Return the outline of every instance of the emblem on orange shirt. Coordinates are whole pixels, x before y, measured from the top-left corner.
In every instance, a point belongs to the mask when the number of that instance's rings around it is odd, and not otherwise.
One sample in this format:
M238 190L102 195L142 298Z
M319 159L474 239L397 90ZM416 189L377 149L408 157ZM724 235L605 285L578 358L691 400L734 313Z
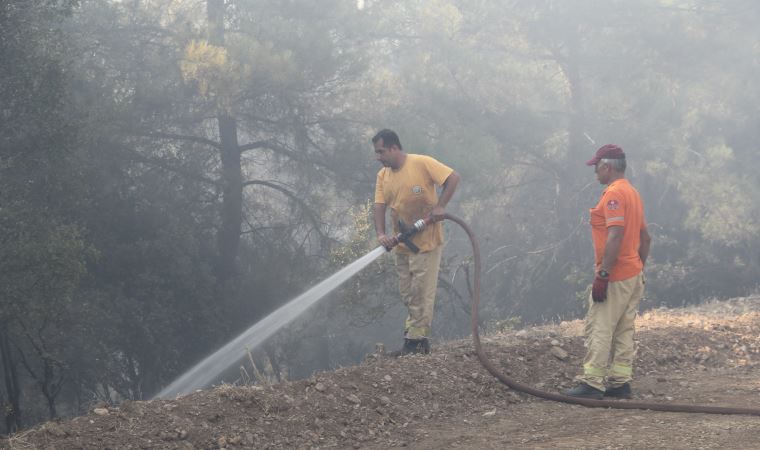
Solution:
M612 199L608 201L606 206L608 210L615 210L619 209L620 205L618 201L619 200Z
M417 195L421 194L422 190L422 187L418 185L412 187L412 192Z

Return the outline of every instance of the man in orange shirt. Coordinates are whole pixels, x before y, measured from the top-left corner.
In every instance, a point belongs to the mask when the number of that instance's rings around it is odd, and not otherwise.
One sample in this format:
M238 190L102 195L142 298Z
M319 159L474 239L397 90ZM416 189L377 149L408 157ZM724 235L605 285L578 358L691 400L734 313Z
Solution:
M376 158L384 166L377 174L374 211L374 222L379 243L388 248L393 247L395 237L385 234L386 207L390 206L394 233L399 233L398 220L409 226L418 220L432 216L436 222L414 235L411 242L419 248L419 253L414 253L402 243L395 247L396 265L398 274L401 297L408 310L404 334L405 342L400 354L417 353L428 353L435 298L443 240L442 220L445 213L444 209L456 190L460 177L453 169L428 156L405 153L397 134L391 130L385 129L377 133L372 139ZM437 196L436 185L442 186L441 196Z
M624 176L626 165L625 153L618 145L607 144L599 149L587 165L594 166L598 182L607 186L596 206L590 210L590 222L595 253L595 274L585 326L585 332L587 352L584 360L583 373L575 378L580 382L576 387L563 392L564 395L584 398L601 399L605 396L616 398L630 398L634 349L634 322L639 302L644 292L643 268L649 253L651 239L647 230L642 202L639 194Z

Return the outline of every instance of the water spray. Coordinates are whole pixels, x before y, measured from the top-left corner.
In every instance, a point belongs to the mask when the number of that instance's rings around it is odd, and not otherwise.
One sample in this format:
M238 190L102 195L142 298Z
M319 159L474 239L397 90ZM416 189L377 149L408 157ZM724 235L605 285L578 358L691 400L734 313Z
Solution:
M393 239L393 245L388 247L380 246L350 264L274 311L209 356L204 359L159 392L154 398L168 399L191 393L195 390L207 387L222 373L242 358L245 349L254 349L279 330L297 318L318 301L379 257L400 243L402 243L415 253L419 252L419 248L412 242L412 237L433 222L432 217L426 219L422 219L409 226L399 221L400 232Z
M257 347L279 330L301 315L318 301L368 265L387 251L383 246L379 246L279 308L246 330L234 339L197 364L159 392L154 398L168 399L191 393L196 390L208 387L222 373L242 358L246 349L253 349Z

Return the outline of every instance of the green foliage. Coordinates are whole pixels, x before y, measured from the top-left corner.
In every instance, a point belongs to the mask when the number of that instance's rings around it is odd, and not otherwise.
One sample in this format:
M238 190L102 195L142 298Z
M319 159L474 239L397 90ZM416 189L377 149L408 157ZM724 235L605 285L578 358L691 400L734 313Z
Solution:
M84 188L76 163L78 156L77 113L67 106L65 63L66 50L62 44L62 33L59 24L75 2L11 1L0 5L0 106L0 270L0 326L9 344L3 356L11 367L4 367L6 398L18 398L20 390L29 391L33 399L44 398L40 403L47 405L47 417L56 417L55 403L71 365L71 356L76 352L66 334L77 320L87 319L87 315L80 315L78 290L89 260L96 254L70 208L77 205ZM42 410L19 403L9 409L9 419L4 422L14 428L26 411L33 421Z
M737 164L732 149L724 144L706 148L703 155L690 148L676 152L676 163L680 169L674 176L683 200L689 208L684 221L684 229L698 231L702 238L710 242L733 247L746 244L757 236L759 230L757 225L759 216L753 205L753 199L757 197L759 187L756 180L746 176L738 176L722 179L715 179L715 173L728 172Z
M198 83L199 92L203 96L208 96L210 88L216 93L225 88L230 86L232 82L239 81L233 78L233 69L228 66L227 52L225 48L212 45L207 42L193 40L186 46L184 58L180 63L183 79L186 81L194 81Z
M517 328L521 325L521 319L518 317L511 317L504 319L497 319L487 322L484 326L486 332L491 333L501 333L511 331Z
M369 201L365 204L353 209L350 214L352 222L348 230L348 242L338 247L331 252L330 259L330 266L334 268L340 268L359 258L376 247L377 242L374 238L374 232L373 213L374 203Z

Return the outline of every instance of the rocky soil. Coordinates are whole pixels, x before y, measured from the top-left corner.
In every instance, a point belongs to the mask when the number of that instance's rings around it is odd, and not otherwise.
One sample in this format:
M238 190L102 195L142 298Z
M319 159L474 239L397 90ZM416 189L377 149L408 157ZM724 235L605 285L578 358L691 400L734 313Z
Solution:
M315 375L309 379L269 386L222 386L169 401L125 402L117 406L100 405L86 416L43 424L0 441L0 447L15 449L129 449L158 448L299 449L472 448L705 449L739 449L760 448L760 417L672 413L592 408L549 402L512 391L490 376L480 365L468 340L436 345L430 355L393 358L380 354L369 355L361 365ZM760 297L747 297L684 309L647 311L639 317L634 390L635 400L760 408ZM484 337L486 352L511 377L548 391L556 391L572 385L584 353L580 320Z

